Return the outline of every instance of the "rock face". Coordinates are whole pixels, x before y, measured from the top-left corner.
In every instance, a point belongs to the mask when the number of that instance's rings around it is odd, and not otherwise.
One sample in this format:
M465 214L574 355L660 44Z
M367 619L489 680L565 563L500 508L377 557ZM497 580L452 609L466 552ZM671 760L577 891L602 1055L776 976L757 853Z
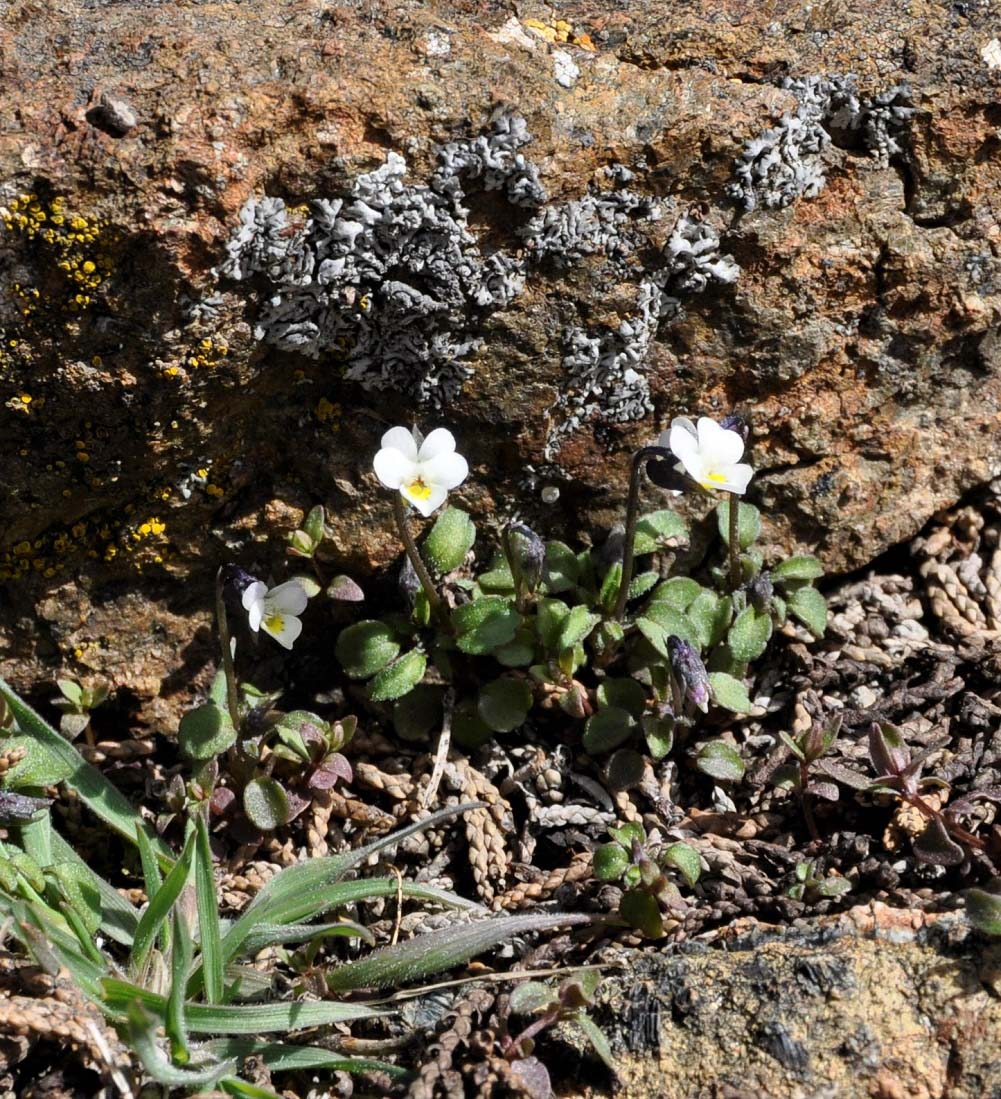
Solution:
M7 4L0 46L6 92L0 147L0 377L4 404L0 671L24 687L63 671L100 674L133 691L145 719L164 719L212 660L206 618L213 572L224 559L282 576L282 538L315 502L330 508L337 571L367 572L398 552L368 465L382 429L395 422L449 423L475 472L460 498L485 514L517 508L545 529L608 527L622 509L629 450L681 412L742 410L752 422L753 498L768 508L774 544L816 546L832 570L858 567L1001 469L998 440L1001 387L998 68L989 5L836 1L777 8L734 0L550 9L489 2L104 4L69 3L56 15L26 0ZM544 486L561 488L559 505L541 504Z
M923 1096L978 1096L996 1093L1001 1077L996 1051L1001 1032L1001 1012L997 1000L999 947L986 947L953 916L930 922L918 912L891 910L877 903L801 929L735 935L726 950L689 947L676 956L653 955L628 961L628 976L608 975L607 1015L601 1020L612 1036L622 1080L621 1099L654 1095L667 1099L707 1096L753 1099L782 1096Z

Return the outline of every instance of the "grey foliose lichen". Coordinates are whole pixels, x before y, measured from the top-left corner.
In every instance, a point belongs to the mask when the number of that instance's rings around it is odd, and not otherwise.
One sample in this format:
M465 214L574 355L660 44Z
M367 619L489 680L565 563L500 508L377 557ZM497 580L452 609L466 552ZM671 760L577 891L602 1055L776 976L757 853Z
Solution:
M800 197L814 197L826 184L823 154L832 145L832 134L849 135L882 164L902 150L901 137L913 112L907 87L900 84L870 99L858 96L853 75L829 78L814 76L784 79L781 86L794 94L799 104L795 113L782 116L776 125L750 141L735 164L735 179L728 192L750 212L760 204L772 209L785 207Z
M623 423L641 419L652 411L649 384L643 372L649 351L661 324L678 319L683 313L683 298L704 291L711 283L730 284L738 278L740 269L731 256L722 254L719 234L709 223L686 212L679 218L656 263L647 268L638 283L635 313L612 330L593 334L572 325L564 335L563 366L567 384L554 409L554 422L547 439L546 458L552 460L566 436L585 422L596 419L606 423ZM607 255L616 255L606 247Z
M488 312L506 307L524 286L524 261L500 252L485 258L470 230L464 201L469 184L502 191L511 202L533 208L546 199L536 170L518 150L530 139L523 120L502 114L488 133L465 142L450 143L438 149L438 168L429 186L407 182L404 158L391 152L382 167L357 177L346 199L314 199L303 211L289 211L281 199L269 197L247 201L217 274L237 280L259 277L266 281L264 303L255 328L256 337L279 348L318 358L329 354L344 360L345 376L372 390L394 390L438 406L454 398L471 371L466 361L482 343L473 331Z

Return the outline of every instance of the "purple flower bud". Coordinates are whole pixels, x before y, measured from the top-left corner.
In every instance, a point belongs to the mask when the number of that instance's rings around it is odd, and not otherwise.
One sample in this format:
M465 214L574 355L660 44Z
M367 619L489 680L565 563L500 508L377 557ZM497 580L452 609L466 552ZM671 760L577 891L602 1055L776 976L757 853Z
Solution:
M764 612L769 608L773 593L773 586L769 574L765 570L747 586L747 593L751 602L759 612Z
M258 578L254 576L236 564L227 564L220 568L217 582L221 584L227 611L238 615L245 613L242 603L243 592L252 584L258 582Z
M747 424L743 418L736 414L729 414L720 421L720 425L723 429L732 431L736 433L746 442L749 434L749 429Z
M605 541L597 551L598 562L607 568L621 561L623 557L625 542L625 532L622 524L616 524L610 531Z
M512 552L515 557L515 564L520 571L529 591L535 591L541 581L546 552L543 540L528 526L519 522L511 522L507 527Z
M418 594L421 589L421 584L409 556L405 553L398 577L398 586L407 601L408 605L413 609Z
M689 643L671 634L667 639L667 646L673 673L685 699L703 712L707 712L710 698L710 687L706 669L696 649Z

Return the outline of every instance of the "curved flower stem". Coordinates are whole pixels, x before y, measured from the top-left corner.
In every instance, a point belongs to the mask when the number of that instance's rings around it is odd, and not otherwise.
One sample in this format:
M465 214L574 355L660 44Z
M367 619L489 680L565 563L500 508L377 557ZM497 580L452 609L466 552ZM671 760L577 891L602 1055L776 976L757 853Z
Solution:
M398 492L393 495L394 515L401 539L411 563L426 595L432 615L441 616L443 609L441 599L436 590L431 577L408 527L405 504L402 495Z
M740 498L738 494L730 492L729 497L729 545L730 585L732 591L736 591L740 587L741 581L740 551L739 542L739 518Z
M643 469L647 460L651 458L664 456L663 448L652 446L642 448L634 454L627 502L622 565L622 575L618 594L612 617L616 621L621 621L625 610L634 566L634 545L636 526L638 518L639 495Z
M222 656L222 660L227 692L227 706L234 728L239 729L240 723L239 697L232 646L224 597L224 567L219 568L216 579L216 613Z

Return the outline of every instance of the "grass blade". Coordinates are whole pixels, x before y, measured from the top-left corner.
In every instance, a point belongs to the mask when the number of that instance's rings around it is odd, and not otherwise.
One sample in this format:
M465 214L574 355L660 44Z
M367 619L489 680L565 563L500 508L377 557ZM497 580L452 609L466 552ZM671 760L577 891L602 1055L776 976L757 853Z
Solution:
M21 733L32 738L65 769L64 781L69 784L82 801L101 819L130 842L135 842L136 827L143 827L158 858L170 864L173 860L165 844L149 828L121 793L101 773L97 768L85 761L76 749L14 692L4 680L0 677L0 693L9 705Z
M206 999L210 1004L221 1003L224 998L224 963L221 945L221 930L208 827L203 813L199 813L196 818L195 869L195 880L203 979Z
M179 858L139 919L130 956L130 966L133 972L139 972L147 960L156 938L167 918L171 909L184 887L189 875L194 849L195 834L192 830Z
M106 881L94 872L57 831L53 830L51 837L54 862L65 862L75 864L100 896L102 917L101 930L110 938L123 945L131 947L139 920L139 915L134 906L127 901Z
M222 1076L227 1075L237 1067L234 1061L213 1064L195 1069L177 1068L162 1053L155 1041L155 1023L137 1002L133 1001L127 1008L127 1029L130 1047L138 1056L149 1075L157 1082L168 1087L199 1087L203 1085L211 1086Z
M206 1042L204 1048L211 1054L220 1058L235 1058L239 1060L249 1056L259 1058L273 1072L319 1069L334 1071L360 1072L375 1071L384 1072L397 1078L407 1078L412 1074L397 1065L376 1060L342 1056L324 1048L280 1043L261 1043L251 1039L225 1038Z
M277 944L290 945L307 942L321 936L341 936L361 938L370 945L374 945L374 937L368 929L350 921L315 924L298 923L294 924L270 924L258 925L243 943L243 954L252 955L269 946Z
M335 992L351 991L361 988L380 988L422 978L454 967L516 935L548 929L563 925L576 925L593 922L593 917L585 914L556 914L528 914L486 919L417 936L407 942L381 948L356 961L345 963L326 975L326 983L329 990Z
M388 1012L361 1004L322 1001L318 1002L294 1002L270 1004L222 1005L194 1004L189 1001L184 1006L189 1033L252 1036L261 1033L286 1031L383 1016ZM163 1019L166 1009L166 998L115 978L106 978L101 983L105 1005L121 1012L137 999L144 1007Z
M170 1044L172 1057L177 1064L184 1065L190 1061L185 1013L184 995L193 953L193 946L190 933L177 907L172 912L172 932L173 950L171 956L171 984L165 1009L164 1028Z

